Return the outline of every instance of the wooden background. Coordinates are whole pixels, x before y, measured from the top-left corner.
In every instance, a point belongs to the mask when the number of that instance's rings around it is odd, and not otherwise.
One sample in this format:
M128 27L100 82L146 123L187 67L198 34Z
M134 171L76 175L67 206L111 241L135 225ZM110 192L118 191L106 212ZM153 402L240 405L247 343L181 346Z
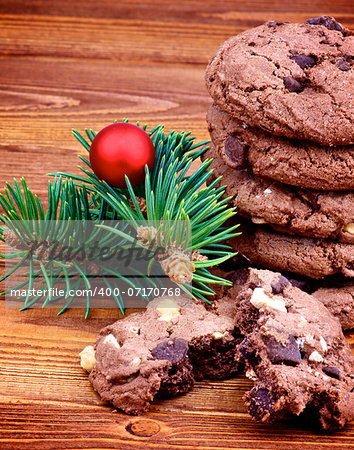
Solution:
M186 0L69 0L0 0L0 186L16 177L25 176L30 186L42 196L46 192L47 172L76 170L80 148L71 135L71 128L82 130L87 126L97 130L117 119L126 117L153 125L165 123L166 129L191 130L200 139L208 138L204 115L210 102L204 86L204 71L208 58L227 37L270 19L298 21L324 14L334 15L345 25L354 28L354 9L352 0L282 0L276 1L246 0L206 1ZM198 383L191 393L172 400L155 402L147 416L134 418L114 411L100 402L79 365L78 353L85 345L93 343L100 328L120 317L117 310L94 310L86 321L81 310L72 310L58 318L54 310L32 310L24 312L6 309L2 300L0 317L0 449L175 449L271 449L276 448L299 449L346 449L354 447L354 424L335 434L325 434L291 421L285 421L275 426L254 424L246 413L242 400L243 393L252 384L242 377L230 381ZM151 433L151 437L140 437L131 433L129 429L139 434ZM354 343L354 334L347 336Z

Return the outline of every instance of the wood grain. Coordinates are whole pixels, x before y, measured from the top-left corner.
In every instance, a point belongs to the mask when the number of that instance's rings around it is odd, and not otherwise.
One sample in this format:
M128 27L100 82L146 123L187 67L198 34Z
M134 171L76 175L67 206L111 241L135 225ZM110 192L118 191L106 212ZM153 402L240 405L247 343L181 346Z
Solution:
M49 172L68 171L79 173L77 154L83 151L72 136L71 128L82 130L86 127L98 130L114 120L126 117L152 126L164 122L166 129L189 130L201 141L208 138L204 115L210 102L204 84L204 70L209 57L227 37L269 19L299 21L326 13L337 17L344 25L354 28L353 2L349 0L246 1L148 0L75 0L0 0L0 184L25 175L30 186L44 199ZM93 343L99 329L120 317L117 309L93 310L87 320L83 320L83 310L73 309L58 318L55 309L20 311L5 308L5 302L0 301L0 449L176 449L300 449L346 449L354 447L354 425L350 424L345 430L334 434L321 433L295 420L285 420L275 426L254 424L247 414L241 396L252 384L242 376L228 381L199 383L191 393L174 399L156 402L145 417L132 417L116 412L99 400L78 363L78 353L85 345ZM354 332L346 336L354 345Z

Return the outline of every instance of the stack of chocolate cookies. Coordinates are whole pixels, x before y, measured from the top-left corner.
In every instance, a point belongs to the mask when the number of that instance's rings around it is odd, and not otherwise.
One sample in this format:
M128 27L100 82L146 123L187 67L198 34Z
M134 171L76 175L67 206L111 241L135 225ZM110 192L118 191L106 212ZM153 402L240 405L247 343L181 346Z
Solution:
M233 248L254 264L284 272L290 272L315 279L328 279L326 287L339 277L346 280L345 288L349 295L349 308L353 317L354 236L354 34L332 18L323 16L300 24L269 22L231 38L220 47L209 63L206 74L207 87L214 102L209 110L207 118L212 144L205 158L213 158L214 176L223 176L222 183L226 185L226 194L230 196L244 222L241 227L242 235L232 241ZM354 319L346 327L354 324Z
M210 62L207 71L207 84L214 103L210 108L207 117L212 144L205 157L212 158L215 177L220 176L243 221L242 234L231 241L232 247L254 264L312 279L327 279L326 283L310 295L297 287L305 287L304 280L286 278L282 274L266 270L239 268L224 275L234 284L231 288L219 287L216 301L208 306L182 298L155 298L144 312L135 313L103 329L98 336L95 346L88 346L81 353L81 365L88 372L90 381L103 400L130 414L141 414L148 410L154 398L172 396L190 391L196 379L222 379L236 375L244 370L255 386L243 396L250 414L256 421L269 422L291 414L320 423L325 430L339 429L354 418L354 357L341 328L354 326L354 74L354 35L330 17L321 17L299 24L269 22L232 38L222 45ZM340 289L335 285L335 276L348 280Z

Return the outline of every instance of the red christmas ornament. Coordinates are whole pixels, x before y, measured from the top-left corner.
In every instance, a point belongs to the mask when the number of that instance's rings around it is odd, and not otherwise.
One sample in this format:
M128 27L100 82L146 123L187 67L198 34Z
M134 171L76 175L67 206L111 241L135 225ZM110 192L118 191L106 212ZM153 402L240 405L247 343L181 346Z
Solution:
M147 133L136 125L125 123L114 123L102 129L96 136L91 144L89 156L92 169L97 177L104 180L113 187L126 188L125 174L133 186L140 184L145 178L145 166L146 164L151 172L155 161L155 149L152 141Z

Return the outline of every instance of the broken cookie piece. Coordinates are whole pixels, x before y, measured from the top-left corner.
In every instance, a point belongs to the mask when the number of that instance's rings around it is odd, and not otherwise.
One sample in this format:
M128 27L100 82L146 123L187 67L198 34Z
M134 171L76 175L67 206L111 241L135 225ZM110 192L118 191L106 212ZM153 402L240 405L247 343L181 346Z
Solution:
M89 380L102 399L111 403L117 408L131 414L140 414L146 412L154 398L174 396L188 391L192 388L195 379L211 378L218 379L228 377L238 372L240 364L234 359L235 349L242 339L234 326L234 300L226 298L216 301L213 310L207 310L204 305L181 298L164 298L152 300L145 311L133 314L106 327L99 333L93 355L92 349L81 351L81 363L85 370L90 371Z
M338 429L354 418L354 360L348 343L343 335L339 321L317 299L295 287L280 274L265 270L250 269L248 280L237 298L236 323L245 338L238 348L238 359L246 359L247 374L256 382L253 389L244 395L250 415L257 421L267 422L288 414L311 414L311 418L317 418L324 429Z

